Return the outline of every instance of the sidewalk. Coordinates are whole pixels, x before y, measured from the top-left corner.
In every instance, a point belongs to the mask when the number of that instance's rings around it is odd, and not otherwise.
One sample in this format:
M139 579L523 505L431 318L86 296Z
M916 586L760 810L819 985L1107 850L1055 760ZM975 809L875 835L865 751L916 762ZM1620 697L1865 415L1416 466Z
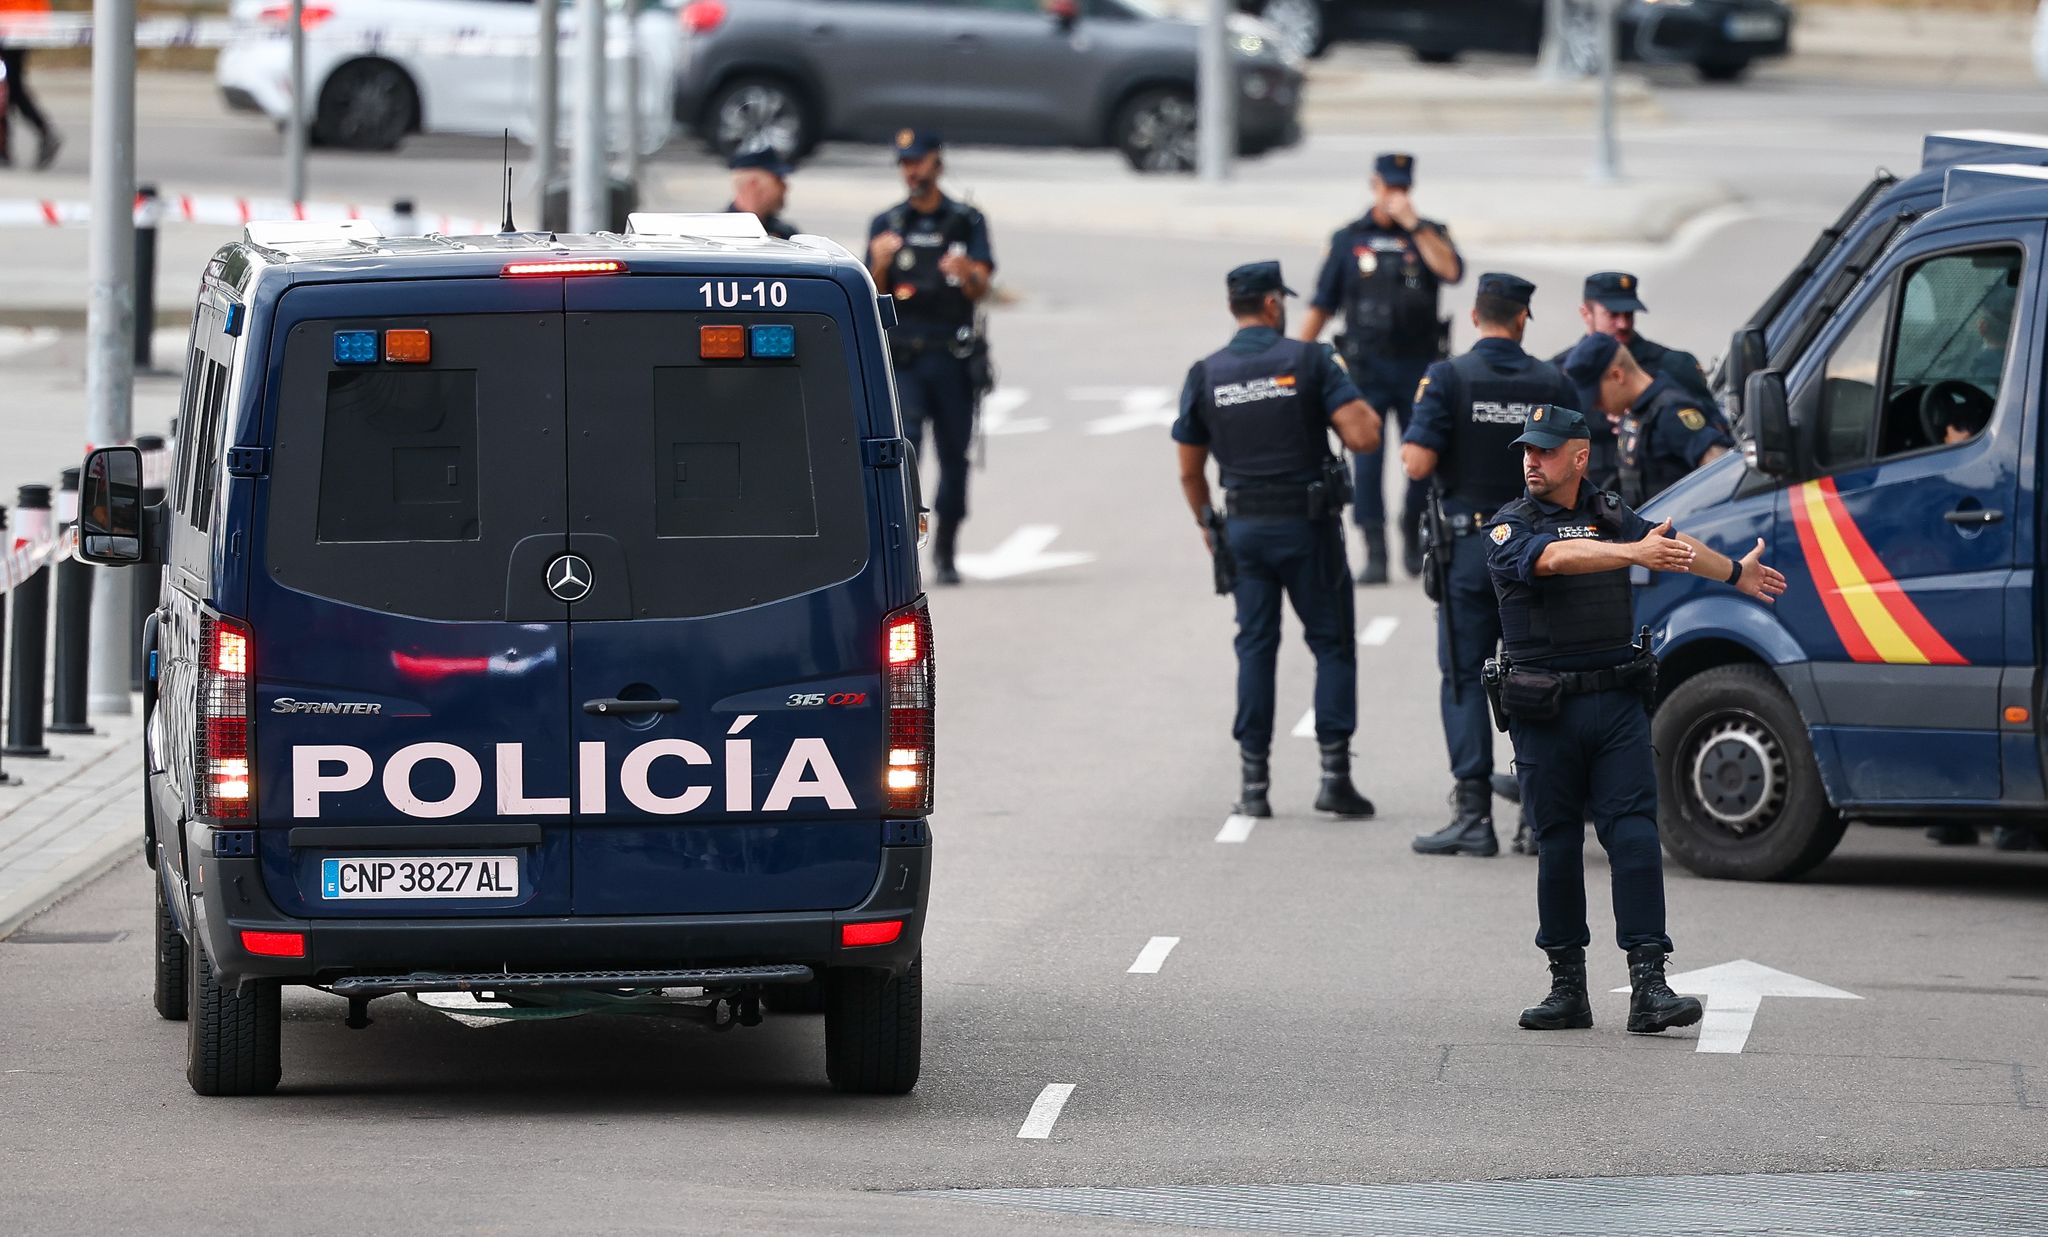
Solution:
M54 902L86 884L121 859L141 849L141 717L93 718L98 733L90 736L52 735L47 740L54 757L36 760L7 758L4 771L21 784L0 787L0 938L4 938Z

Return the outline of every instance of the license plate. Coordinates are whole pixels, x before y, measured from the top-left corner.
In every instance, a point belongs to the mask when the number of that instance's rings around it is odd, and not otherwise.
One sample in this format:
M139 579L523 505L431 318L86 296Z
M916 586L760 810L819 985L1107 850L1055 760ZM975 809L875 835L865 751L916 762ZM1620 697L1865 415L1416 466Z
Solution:
M328 900L513 899L519 895L518 857L502 856L331 858L321 860L321 897Z
M1777 15L1762 13L1732 14L1726 18L1724 29L1727 38L1733 41L1746 42L1765 42L1778 40L1783 34L1783 22Z

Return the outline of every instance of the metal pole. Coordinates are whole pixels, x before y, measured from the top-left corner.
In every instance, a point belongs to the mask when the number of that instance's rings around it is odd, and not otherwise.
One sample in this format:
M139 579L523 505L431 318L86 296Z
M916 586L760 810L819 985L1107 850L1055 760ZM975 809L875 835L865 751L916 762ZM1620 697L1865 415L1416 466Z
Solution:
M90 171L92 208L90 221L86 441L93 445L114 445L126 442L132 432L134 276L133 264L135 30L135 0L94 0ZM134 582L129 572L112 570L95 590L92 613L91 708L109 715L131 712L126 655Z
M1235 89L1229 45L1228 21L1236 9L1232 0L1208 0L1198 63L1198 175L1203 182L1220 183L1230 178L1235 148Z
M153 336L155 316L155 284L157 268L157 241L161 210L156 185L142 185L137 188L135 214L135 263L134 364L136 372L147 373L153 369Z
M291 105L286 131L286 198L294 203L304 202L306 195L307 133L305 55L304 0L291 0L289 18L290 93Z
M14 587L10 600L13 624L7 687L8 710L3 751L9 756L40 758L51 754L43 740L51 569L47 564ZM32 546L52 536L50 487L32 484L19 487L17 507L18 525L17 538Z
M1619 157L1614 105L1615 65L1617 50L1616 12L1614 0L1597 0L1595 8L1598 24L1598 42L1600 62L1600 78L1597 156L1591 179L1599 183L1613 183L1620 179Z
M90 734L95 731L87 722L87 664L91 602L94 580L94 567L70 554L55 564L56 581L55 652L50 732L60 734ZM55 515L61 528L76 525L81 469L64 469Z
M587 233L603 230L608 217L608 164L605 83L605 0L578 0L577 47L578 92L570 209L570 231Z
M1558 80L1566 75L1564 38L1565 0L1545 0L1543 29L1539 46L1537 76L1544 80Z
M640 109L641 68L641 49L635 0L628 0L625 25L626 45L624 64L626 110L624 130L626 146L625 178L636 187L642 166L642 117Z
M536 3L539 18L536 65L534 78L537 114L535 118L535 201L531 226L546 229L548 190L559 174L559 4L552 2Z

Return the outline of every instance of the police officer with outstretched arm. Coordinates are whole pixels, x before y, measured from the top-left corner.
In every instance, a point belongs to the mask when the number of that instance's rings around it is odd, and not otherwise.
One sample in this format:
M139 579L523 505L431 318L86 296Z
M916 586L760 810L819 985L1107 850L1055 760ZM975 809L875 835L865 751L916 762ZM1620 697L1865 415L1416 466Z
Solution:
M1694 354L1653 342L1635 332L1636 314L1648 311L1640 297L1640 282L1632 273L1608 271L1595 273L1586 277L1579 313L1589 336L1607 335L1629 349L1639 365L1651 375L1667 376L1680 388L1690 393L1699 406L1720 415L1710 384ZM1590 477L1603 488L1615 487L1618 464L1617 436L1612 425L1592 416L1589 426L1593 435ZM1551 359L1562 368L1571 348ZM1585 406L1587 414L1599 411Z
M1519 446L1527 493L1501 510L1486 534L1503 635L1504 658L1488 667L1487 679L1513 742L1523 801L1538 840L1538 945L1547 952L1553 985L1545 1000L1521 1013L1520 1026L1541 1031L1592 1026L1584 948L1590 943L1583 870L1584 824L1589 815L1609 860L1618 945L1627 953L1632 994L1627 1030L1646 1034L1699 1021L1700 1002L1673 994L1665 979L1665 960L1673 947L1667 931L1647 701L1655 691L1656 661L1647 648L1647 629L1632 641L1631 567L1723 580L1748 596L1767 603L1784 592L1784 576L1762 562L1762 538L1737 562L1663 523L1653 527L1619 498L1586 482L1590 432L1582 414L1566 407L1533 409Z
M989 292L995 264L986 221L978 209L945 196L938 186L943 170L942 143L935 133L907 128L896 135L896 158L909 194L906 200L874 217L870 227L869 268L878 288L895 297L900 321L891 335L892 357L907 437L922 450L926 425L930 426L938 460L939 478L934 503L933 555L936 578L940 584L959 584L956 551L960 526L966 517L969 456L977 404L990 383L986 345L977 325L976 306Z
M1426 854L1492 856L1500 850L1491 813L1494 741L1480 674L1501 636L1482 532L1497 510L1521 495L1520 475L1509 450L1532 408L1571 400L1571 391L1554 367L1522 350L1535 284L1511 274L1489 273L1479 277L1472 319L1480 337L1471 350L1454 360L1434 363L1420 382L1400 453L1408 477L1432 484L1430 527L1446 544L1431 545L1428 583L1437 600L1441 719L1455 784L1453 818L1442 830L1413 840L1413 850Z
M796 226L780 216L786 205L789 179L793 169L780 152L770 146L733 154L728 161L733 183L733 196L727 208L728 213L753 213L769 236L787 241L798 232Z
M1564 373L1577 386L1579 404L1614 425L1618 444L1617 487L1623 501L1633 507L1640 507L1688 474L1732 450L1735 444L1719 412L1711 402L1703 403L1666 373L1650 374L1632 354L1633 349L1604 334L1589 334L1565 356Z
M1314 808L1348 819L1369 818L1375 809L1351 781L1349 744L1356 722L1356 658L1352 586L1345 557L1341 513L1350 489L1343 462L1328 443L1331 428L1353 452L1379 447L1381 418L1363 401L1327 345L1286 339L1285 287L1277 260L1237 266L1226 277L1228 304L1239 328L1228 345L1190 367L1172 434L1178 446L1181 486L1190 509L1217 552L1206 462L1215 455L1225 493L1226 518L1220 528L1236 561L1237 708L1233 731L1241 751L1242 793L1236 813L1268 818L1268 756L1274 727L1275 675L1284 597L1299 615L1316 664L1314 709L1323 778Z
M1418 216L1411 197L1415 167L1413 155L1392 152L1378 157L1371 181L1372 209L1333 234L1299 336L1315 342L1333 316L1341 312L1345 323L1337 343L1355 384L1371 406L1406 427L1417 382L1430 364L1447 355L1445 327L1439 316L1440 288L1463 279L1464 263L1444 224ZM1357 500L1353 516L1367 544L1359 584L1384 584L1388 578L1381 452L1355 453L1353 464ZM1411 576L1421 572L1419 534L1424 487L1411 483L1406 490L1401 513L1405 568Z

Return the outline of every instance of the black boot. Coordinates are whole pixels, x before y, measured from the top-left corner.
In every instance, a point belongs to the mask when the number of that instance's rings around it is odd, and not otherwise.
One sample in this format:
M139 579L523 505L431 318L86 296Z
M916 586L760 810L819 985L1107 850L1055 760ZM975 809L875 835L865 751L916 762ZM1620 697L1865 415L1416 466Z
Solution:
M1241 798L1232 808L1234 814L1256 818L1269 818L1272 814L1268 799L1269 781L1268 755L1241 750Z
M1587 972L1583 947L1546 950L1552 982L1549 994L1539 1005L1523 1010L1519 1022L1520 1028L1536 1030L1585 1029L1594 1026L1588 993Z
M1356 789L1351 780L1350 755L1347 743L1341 742L1320 747L1322 775L1319 793L1314 805L1315 810L1332 813L1343 819L1368 819L1375 814L1375 806Z
M1518 816L1517 829L1511 844L1511 849L1514 854L1533 856L1537 854L1537 844L1529 825L1527 815L1524 813Z
M1419 533L1404 530L1403 541L1403 567L1408 576L1412 578L1421 576L1423 568L1423 552Z
M1365 560L1356 581L1359 586L1385 585L1388 581L1388 565L1385 526L1366 526L1361 529L1365 543Z
M62 139L54 129L46 128L39 132L38 152L35 164L37 170L46 170L53 164L62 145Z
M957 585L961 583L961 577L956 567L955 558L959 528L958 522L941 518L938 523L933 538L933 559L936 583L943 585Z
M1411 849L1420 854L1494 856L1500 851L1490 811L1491 789L1486 779L1473 778L1459 781L1454 793L1455 816L1446 827L1433 834L1415 837Z
M1490 776L1490 789L1495 796L1513 804L1521 804L1521 791L1517 780L1512 774L1495 773Z
M1699 1000L1674 994L1665 979L1666 952L1654 945L1642 945L1628 951L1632 995L1627 1030L1633 1033L1654 1033L1675 1027L1689 1026L1700 1021L1704 1010Z

